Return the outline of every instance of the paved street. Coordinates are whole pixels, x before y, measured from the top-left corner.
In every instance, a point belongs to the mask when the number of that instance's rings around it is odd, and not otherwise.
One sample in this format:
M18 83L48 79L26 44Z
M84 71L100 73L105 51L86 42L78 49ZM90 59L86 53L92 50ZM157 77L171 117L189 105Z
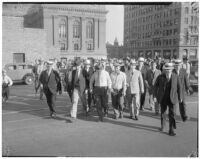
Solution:
M158 131L160 124L160 118L156 116L151 112L147 110L141 113L139 121L136 121L128 119L129 114L125 112L125 118L117 121L113 119L113 112L111 108L110 109L108 118L106 118L104 123L96 122L97 118L97 114L93 112L92 116L86 118L81 112L81 105L79 105L79 110L78 121L71 123L68 116L71 105L67 93L57 97L56 108L58 116L56 119L49 118L49 111L45 100L41 101L38 96L35 97L33 86L21 85L16 85L11 87L11 94L10 99L7 103L2 105L3 108L2 113L3 113L2 118L3 135L2 140L5 153L10 156L72 156L115 157L151 157L155 156L164 157L181 157L188 156L193 151L197 151L198 109L198 94L196 93L191 96L187 96L188 110L188 115L190 116L190 120L185 123L181 121L178 110L177 113L177 136L171 137L167 135L168 129L168 123L166 133L162 133Z

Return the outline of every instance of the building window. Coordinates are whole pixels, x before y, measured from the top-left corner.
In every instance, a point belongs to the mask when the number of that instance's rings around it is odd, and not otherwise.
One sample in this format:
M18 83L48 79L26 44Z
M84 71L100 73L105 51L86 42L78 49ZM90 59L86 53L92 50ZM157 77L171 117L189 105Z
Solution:
M86 26L86 38L91 39L93 39L94 36L93 29L94 31L93 26L92 22L88 22Z
M178 23L178 18L174 19L174 25L177 25Z
M74 50L79 50L79 45L80 44L76 43L74 45Z
M177 35L178 33L178 29L176 29L178 28L174 29L174 35Z
M188 18L185 18L185 24L188 24Z
M13 63L24 63L25 61L25 53L13 53Z
M73 38L80 38L80 22L76 20L73 25Z
M185 14L188 14L189 12L189 8L187 7L185 7Z
M60 49L61 51L66 49L65 44L66 43L60 43Z
M62 20L59 25L59 38L66 38L67 37L66 32L67 34L66 29L66 21L64 20Z
M87 50L93 50L93 44L91 43L90 42L87 46Z

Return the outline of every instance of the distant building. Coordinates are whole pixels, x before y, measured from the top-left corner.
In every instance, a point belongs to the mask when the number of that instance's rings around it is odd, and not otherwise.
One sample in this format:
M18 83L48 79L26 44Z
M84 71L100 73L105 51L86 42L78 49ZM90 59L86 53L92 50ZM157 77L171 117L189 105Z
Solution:
M15 62L28 62L33 61L37 58L49 59L56 58L58 59L63 58L68 58L80 57L85 58L90 57L99 58L103 58L107 57L105 41L106 21L106 12L105 5L94 5L72 4L41 4L33 3L35 4L26 3L28 4L14 3L3 3L2 30L2 43L3 51L2 55L3 59L3 64Z
M107 57L110 58L122 58L126 56L128 56L131 54L127 54L125 49L122 45L120 46L118 42L117 38L115 38L114 43L114 45L113 45L109 43L106 44L107 52Z
M175 2L171 3L168 3L156 5L145 5L145 3L142 5L124 5L124 47L130 52L132 56L136 56L151 57L160 56L166 58L181 58L185 56L192 58L198 58L199 23L198 8L198 2L194 3L186 2Z

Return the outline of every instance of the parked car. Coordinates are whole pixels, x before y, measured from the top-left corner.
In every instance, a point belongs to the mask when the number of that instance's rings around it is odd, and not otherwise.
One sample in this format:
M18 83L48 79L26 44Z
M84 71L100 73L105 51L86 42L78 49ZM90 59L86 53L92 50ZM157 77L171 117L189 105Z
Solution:
M191 87L192 86L198 86L198 59L193 59L195 60L190 60L190 74L189 79Z
M14 83L23 82L24 82L28 85L29 85L33 84L34 80L34 77L32 72L33 66L31 64L25 63L13 63L11 64L6 64L5 67L6 72L7 70L7 75L12 79Z

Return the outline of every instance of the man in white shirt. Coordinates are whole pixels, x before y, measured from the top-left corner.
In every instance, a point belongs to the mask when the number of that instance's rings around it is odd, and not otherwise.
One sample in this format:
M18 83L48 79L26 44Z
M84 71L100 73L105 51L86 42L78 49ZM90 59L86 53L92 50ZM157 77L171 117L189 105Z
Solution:
M13 85L13 83L12 79L8 76L7 77L6 70L3 69L2 72L2 98L3 102L6 102L7 101L9 97L9 91L10 93L9 88L9 87Z
M130 63L130 71L127 78L127 83L129 88L126 89L129 89L130 97L130 109L131 107L130 114L130 118L133 120L135 115L135 120L138 120L140 104L140 94L143 93L144 93L144 85L142 75L140 71L136 70L136 62L135 60L131 60Z
M105 70L105 62L100 62L99 65L99 70L96 71L92 76L90 80L90 91L95 93L94 94L96 99L96 104L99 117L99 121L102 121L103 123L103 114L102 109L106 110L106 101L107 91L108 89L111 90L111 85L112 83L108 72L106 71ZM93 89L93 85L94 83L94 87Z
M124 97L126 94L126 74L120 71L120 64L116 63L114 64L115 70L115 71L111 73L110 77L111 77L112 84L111 95L112 101L112 105L114 109L115 119L122 118L123 118L124 101Z

